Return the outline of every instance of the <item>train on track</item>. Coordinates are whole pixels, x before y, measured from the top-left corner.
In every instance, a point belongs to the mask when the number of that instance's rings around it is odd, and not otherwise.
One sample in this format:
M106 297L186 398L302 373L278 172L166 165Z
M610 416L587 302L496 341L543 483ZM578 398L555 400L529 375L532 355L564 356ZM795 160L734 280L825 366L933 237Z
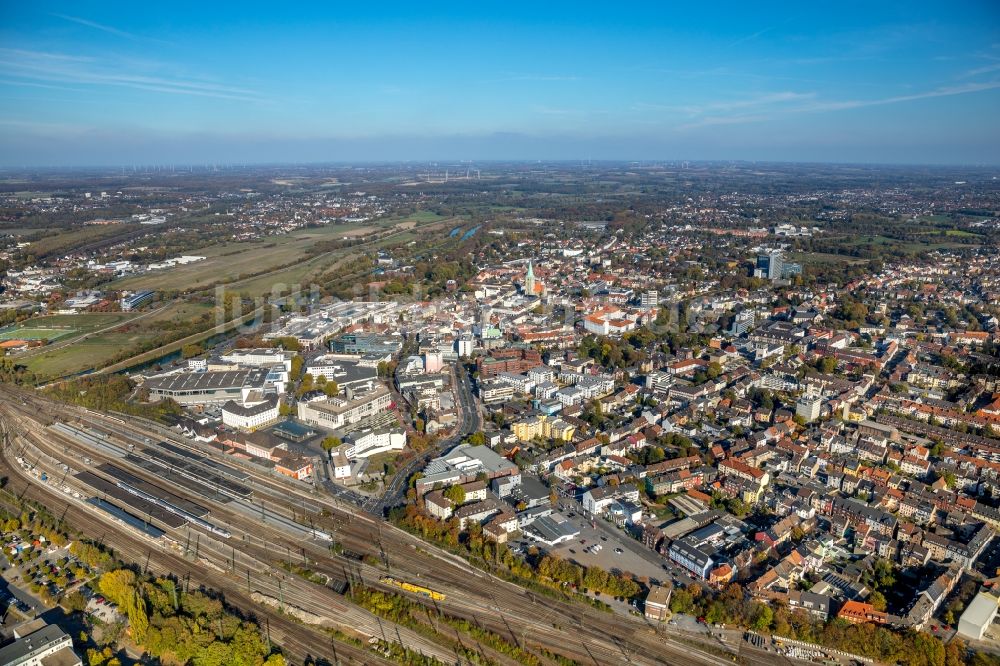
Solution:
M329 542L333 542L333 537L328 533L320 531L321 530L311 529L310 536L316 539Z
M214 534L227 539L231 537L231 533L227 530L202 519L172 504L123 482L119 481L116 485L127 492L159 506L169 512L179 516L187 521L205 529Z
M383 584L399 588L399 589L426 597L436 601L445 601L446 595L426 587L413 584L406 581L400 581L392 577L384 576L379 580Z
M329 588L338 594L343 595L348 591L349 585L346 580L330 577L327 587Z

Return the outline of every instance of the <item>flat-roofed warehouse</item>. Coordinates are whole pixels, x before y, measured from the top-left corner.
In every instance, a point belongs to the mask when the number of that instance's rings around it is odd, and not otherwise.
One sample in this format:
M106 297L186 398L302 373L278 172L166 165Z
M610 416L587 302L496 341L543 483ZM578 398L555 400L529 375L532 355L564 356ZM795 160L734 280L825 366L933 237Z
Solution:
M210 404L221 404L231 400L243 404L247 403L252 393L256 391L262 394L265 387L268 370L255 368L234 371L182 373L148 379L141 385L149 391L149 399L154 402L168 397L181 404L187 405Z
M573 525L568 519L558 513L538 518L525 528L525 535L549 546L554 546L575 538L580 534L580 530Z
M958 634L975 640L982 640L984 635L992 624L998 612L998 599L990 593L980 592L969 604L960 617L957 628Z
M501 456L487 446L479 445L461 444L445 454L430 461L424 469L424 477L416 481L417 494L423 494L430 490L437 484L444 486L474 481L481 472L490 480L502 477L512 477L514 487L521 483L520 471L516 464Z

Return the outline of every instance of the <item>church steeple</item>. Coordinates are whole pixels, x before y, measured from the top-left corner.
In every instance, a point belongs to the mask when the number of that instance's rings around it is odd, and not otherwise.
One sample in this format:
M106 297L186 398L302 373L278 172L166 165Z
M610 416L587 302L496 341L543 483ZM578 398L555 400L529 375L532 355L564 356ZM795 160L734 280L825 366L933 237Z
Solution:
M528 268L525 280L525 290L526 295L534 295L535 291L535 277L531 260L529 260Z

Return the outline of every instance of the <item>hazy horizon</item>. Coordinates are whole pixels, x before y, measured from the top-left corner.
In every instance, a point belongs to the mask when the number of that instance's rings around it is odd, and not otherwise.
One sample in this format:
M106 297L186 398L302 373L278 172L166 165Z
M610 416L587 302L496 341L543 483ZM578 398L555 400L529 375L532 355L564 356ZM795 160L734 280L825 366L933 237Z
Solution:
M39 171L85 171L90 170L134 172L138 173L204 171L215 171L258 168L286 168L294 167L337 168L409 166L431 167L443 169L455 167L456 171L452 174L456 182L464 178L464 172L458 173L462 169L499 165L534 164L601 168L609 166L635 166L639 168L685 165L692 167L702 167L728 164L737 165L752 165L880 168L959 170L963 169L988 170L1000 168L1000 157L995 163L950 162L911 162L831 160L811 160L696 158L515 158L431 158L380 158L293 160L220 160L155 162L149 161L59 164L0 164L0 172Z

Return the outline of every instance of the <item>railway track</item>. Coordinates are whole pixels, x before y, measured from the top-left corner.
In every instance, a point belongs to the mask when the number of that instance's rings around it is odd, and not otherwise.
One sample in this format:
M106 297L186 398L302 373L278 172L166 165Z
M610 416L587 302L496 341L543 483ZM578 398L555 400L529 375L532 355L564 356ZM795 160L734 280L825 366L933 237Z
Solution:
M201 563L242 582L245 571L246 593L258 592L279 600L281 605L293 606L320 615L335 615L341 618L341 624L369 636L389 635L390 642L395 639L401 641L403 645L419 647L423 653L446 659L452 655L411 631L380 619L344 601L339 595L284 571L272 572L274 566L275 540L288 536L278 531L268 536L259 536L262 544L256 545L230 539L233 543L221 542L212 531L204 529L197 523L189 523L180 528L160 524L183 548L183 552L192 564ZM31 457L33 467L44 469L53 479L59 471L58 446L35 439L34 443L38 450L30 452L22 449L16 453ZM270 530L250 521L238 524L239 515L233 515L231 524L250 530L255 527L264 535ZM64 442L63 454L78 446L78 442ZM91 451L97 463L110 454ZM375 576L364 582L376 584L379 579ZM292 562L299 557L297 552L287 560ZM156 483L155 477L146 477L148 481ZM98 467L92 471L107 474ZM32 434L26 433L25 437L32 440ZM111 456L110 461L121 460ZM346 569L340 575L346 578Z
M301 560L312 570L330 576L351 577L375 588L383 588L378 579L387 573L444 591L447 599L439 604L440 610L454 617L463 618L523 646L541 648L572 658L582 664L713 664L731 663L709 654L697 652L688 645L654 633L646 624L633 618L612 615L575 602L542 597L479 570L454 555L443 552L409 534L369 516L352 514L344 507L291 486L281 498L275 496L282 482L254 475L250 484L256 492L267 492L276 510L301 520L308 514L314 524L330 532L345 549L389 560L387 568L358 563L330 552L327 544L303 541L282 551L273 544L290 538L280 527L226 512L225 505L213 506L212 515L230 528L236 545L228 544L228 558L217 549L213 557L234 569L247 565L243 558L272 563L278 560ZM42 420L54 417L47 402L31 395L34 411ZM115 423L121 437L143 437L135 427ZM78 411L72 414L96 427L102 420L91 414ZM424 600L417 600L429 606L435 605Z
M246 593L211 570L200 566L178 555L163 551L121 532L119 526L86 509L69 503L62 517L81 532L100 540L115 551L120 558L142 565L143 569L155 575L171 576L224 593L227 603L248 617L255 617L265 620L272 641L280 645L287 656L301 663L310 658L331 655L334 651L332 640L296 623L280 612L274 612L252 601ZM9 473L11 492L49 507L58 494L20 477L19 466L10 464L3 456L0 467ZM337 643L335 650L345 663L355 664L390 663L370 651L345 643Z
M377 637L389 625L391 635L406 642L402 643L450 663L453 659L452 653L411 630L393 625L346 601L341 596L325 586L316 585L284 571L274 572L270 556L259 559L241 545L222 543L207 531L197 529L185 536L164 524L162 528L179 544L183 543L183 556L177 552L165 553L173 562L184 561L184 566L166 565L162 572L189 575L198 570L213 572L211 586L229 593L237 590L249 603L248 607L259 611L261 606L249 600L249 595L256 592L281 600L281 604L337 620L329 625L337 625L348 633ZM18 464L12 464L5 458L4 465L27 482L23 491L26 497L37 500L50 507L65 505L64 518L95 538L108 542L113 538L116 548L134 562L153 561L164 554L166 546L123 531L110 519L90 512L82 501L42 483L36 485L34 479ZM58 451L44 450L45 444L36 440L40 450L33 458L32 466L37 466L53 476L60 471L52 454ZM322 652L312 652L312 656L325 656ZM226 579L229 585L220 585L220 579ZM87 517L82 521L78 519L80 513ZM136 547L135 542L141 542L143 547Z

